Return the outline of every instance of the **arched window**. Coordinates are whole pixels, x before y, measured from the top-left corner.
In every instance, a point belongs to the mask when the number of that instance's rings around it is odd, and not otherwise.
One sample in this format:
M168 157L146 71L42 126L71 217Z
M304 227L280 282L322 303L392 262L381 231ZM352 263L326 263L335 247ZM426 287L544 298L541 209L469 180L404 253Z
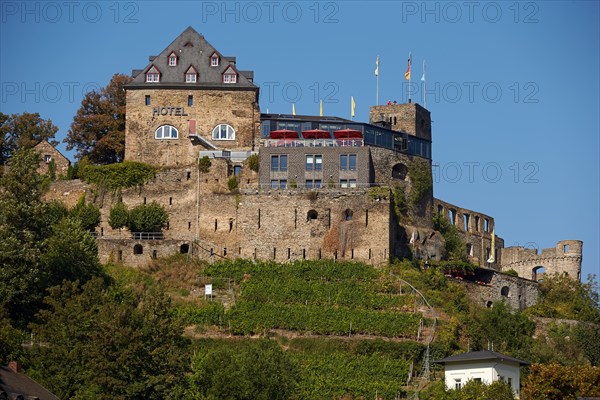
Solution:
M508 297L509 295L509 290L510 290L508 286L503 286L501 289L501 296Z
M212 134L212 139L215 140L234 140L235 138L235 131L230 125L224 124L219 124L213 129Z
M307 215L307 219L308 221L312 220L316 220L318 218L318 214L316 210L312 210L312 209L308 211Z
M143 254L143 246L141 244L137 244L133 247L133 251L134 255L138 255Z
M158 127L155 132L155 138L158 139L178 139L178 131L174 126L168 125L163 125L159 127Z

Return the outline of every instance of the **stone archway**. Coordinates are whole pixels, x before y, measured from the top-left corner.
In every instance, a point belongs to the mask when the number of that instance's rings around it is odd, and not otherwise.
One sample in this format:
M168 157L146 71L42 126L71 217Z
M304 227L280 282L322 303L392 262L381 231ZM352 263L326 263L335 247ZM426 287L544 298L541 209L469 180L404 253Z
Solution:
M537 281L542 281L543 279L543 277L546 271L544 266L537 266L532 269L532 280Z

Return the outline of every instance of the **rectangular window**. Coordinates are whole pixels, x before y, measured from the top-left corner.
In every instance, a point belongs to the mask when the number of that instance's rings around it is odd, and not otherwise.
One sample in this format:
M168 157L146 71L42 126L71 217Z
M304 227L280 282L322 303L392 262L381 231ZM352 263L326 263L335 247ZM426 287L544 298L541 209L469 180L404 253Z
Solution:
M321 188L322 186L322 181L319 179L315 179L317 180L307 180L305 183L305 188L311 189L316 188Z
M340 170L344 171L348 170L350 171L354 171L356 170L356 166L357 158L356 154L343 154L341 155L340 156Z
M357 187L357 183L356 179L344 179L340 180L340 187L343 188L355 188Z
M237 75L235 74L224 74L223 77L223 83L236 83L237 79Z
M306 158L306 171L321 171L322 169L322 155L307 155Z
M455 379L455 388L456 390L460 390L462 386L461 379Z
M314 160L314 156L312 155L307 155L306 158L306 171L311 171L313 170Z
M146 82L159 82L159 74L157 73L148 73L147 76Z
M51 155L47 154L45 156L44 154L44 159L45 163L47 163L48 164L51 160L51 158L52 160Z
M482 381L482 379L480 378L474 378L473 381L477 383L481 383Z
M169 66L176 66L177 64L177 57L175 56L170 56L169 59Z
M489 232L489 221L486 217L484 220L484 232Z
M344 154L343 154L341 155L340 156L340 170L347 170L348 166L348 155Z
M193 97L192 95L188 95L188 106L191 106L189 107L193 106Z
M356 170L356 158L357 158L356 154L350 154L349 157L349 170L354 171Z
M512 389L512 378L510 377L508 377L507 380L508 385L511 386Z
M150 95L146 95L145 98L145 104L146 106L150 106L151 104L151 97Z
M287 187L287 180L271 180L271 188L274 189L286 189Z
M284 172L287 171L287 160L288 156L286 155L272 155L271 158L271 171L280 171Z
M188 73L190 74L186 74L186 83L195 83L196 81L196 74L192 73Z
M479 216L475 216L475 229L478 233L480 229L480 218Z
M211 66L218 66L219 64L219 58L216 56L215 56L211 58Z

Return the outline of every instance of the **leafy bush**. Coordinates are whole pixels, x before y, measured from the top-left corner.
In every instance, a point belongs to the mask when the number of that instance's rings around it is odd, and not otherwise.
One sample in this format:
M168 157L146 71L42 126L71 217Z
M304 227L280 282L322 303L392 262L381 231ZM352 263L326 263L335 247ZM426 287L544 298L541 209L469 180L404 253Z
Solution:
M142 204L135 207L129 212L129 229L133 232L159 232L168 225L168 214L162 205L155 202L148 204Z
M248 168L255 172L258 172L259 170L259 158L258 154L251 154L246 160L246 162L248 166Z
M368 197L375 200L380 199L387 199L390 195L390 191L389 187L385 186L377 186L369 188Z
M212 164L208 156L204 156L198 160L198 169L200 173L208 173Z
M122 189L134 187L141 187L155 177L157 169L153 166L144 163L133 161L126 161L119 163L105 165L95 166L88 163L83 163L84 159L79 162L79 174L82 179L88 183L92 184L101 189L106 189L114 192Z
M236 176L232 176L228 179L227 186L228 184L228 189L232 192L236 191L238 189L239 181L238 183L238 179Z
M434 229L440 231L445 240L446 259L453 260L459 260L466 261L466 246L464 242L460 237L456 226L451 224L442 214L436 213L433 219L434 225Z
M89 231L94 231L96 227L100 224L101 218L101 214L99 208L92 204L85 204L85 195L82 195L79 200L75 207L70 211L69 215L76 220L80 221L82 228Z
M127 206L122 202L118 202L111 208L108 221L110 226L114 229L119 229L128 226L129 222L129 211Z

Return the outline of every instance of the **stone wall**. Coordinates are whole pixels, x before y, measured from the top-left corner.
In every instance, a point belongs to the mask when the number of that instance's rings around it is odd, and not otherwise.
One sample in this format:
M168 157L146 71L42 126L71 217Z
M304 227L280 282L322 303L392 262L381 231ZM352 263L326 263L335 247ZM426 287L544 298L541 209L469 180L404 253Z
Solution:
M48 191L44 195L44 200L49 201L55 200L63 202L69 208L74 207L82 196L85 196L89 200L92 196L92 191L90 185L78 179L74 180L61 180L53 182L50 186Z
M102 237L97 239L100 262L105 263L109 262L126 265L132 267L143 267L151 263L153 259L160 257L181 253L187 253L191 247L191 242L183 240L145 240L123 239L110 239Z
M195 164L200 150L207 149L200 144L194 144L190 138L190 121L195 121L195 133L210 142L216 147L224 149L251 150L257 145L259 136L260 113L257 101L257 93L255 89L239 90L219 90L199 89L179 90L163 88L159 89L127 89L126 130L126 138L125 159L144 162L160 166L187 166ZM212 131L218 124L227 124L235 128L235 140L212 140ZM174 126L179 130L179 139L155 139L155 132L158 127L167 124ZM152 115L155 107L183 107L182 113L170 112L166 115ZM193 96L193 105L188 107L188 96ZM150 105L146 105L146 96L150 96Z
M481 269L477 271L474 281L462 280L456 280L464 285L469 296L476 302L482 306L488 307L492 307L494 303L504 300L508 305L514 309L519 310L535 305L538 300L538 291L537 282L522 278L504 274L489 270Z
M539 255L537 249L530 249L518 246L501 249L502 259L501 270L505 271L513 269L521 276L529 279L538 280L542 278L544 274L564 274L574 279L580 280L583 242L578 240L566 240L557 242L555 248L545 248Z
M456 226L460 234L467 246L465 250L471 263L483 267L499 270L502 262L502 252L501 250L504 246L504 240L496 235L494 246L494 262L488 262L492 249L492 236L494 231L495 223L494 219L488 215L475 211L463 208L457 206L438 199L433 199L434 204L433 209L435 213L442 214L452 224Z

